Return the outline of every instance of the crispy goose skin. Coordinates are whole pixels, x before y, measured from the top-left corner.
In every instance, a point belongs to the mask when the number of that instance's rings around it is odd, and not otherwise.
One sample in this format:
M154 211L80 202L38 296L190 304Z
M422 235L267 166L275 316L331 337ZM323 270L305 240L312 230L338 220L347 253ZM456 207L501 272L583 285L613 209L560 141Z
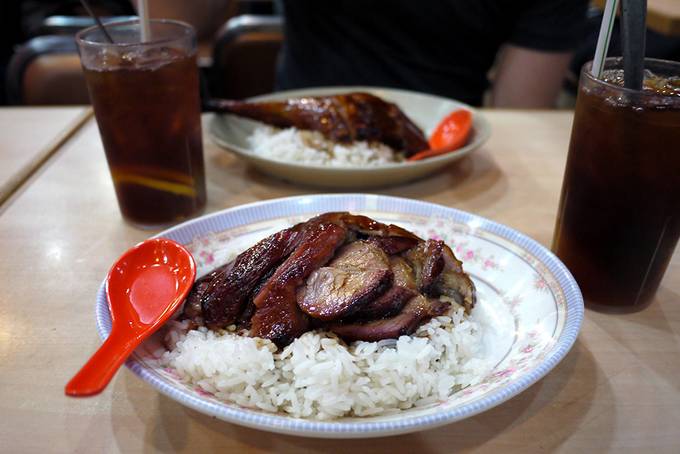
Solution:
M403 151L409 156L415 153L429 148L428 143L422 132L395 104L387 102L371 94L358 92L332 96L309 97L277 101L254 103L242 101L220 100L207 100L206 110L229 113L249 118L282 128L289 127L318 131L327 138L339 142L364 141L375 141L384 143L397 151Z
M324 320L333 320L343 318L359 310L368 303L373 301L391 287L394 278L387 255L379 248L365 241L356 241L344 246L338 251L334 259L326 266L315 270L308 278L305 285L300 288L297 299L298 306L306 313L312 317Z
M212 279L203 293L201 300L202 311L205 322L210 329L222 328L234 322L242 310L248 296L261 279L269 270L292 252L297 245L301 236L300 227L296 226L276 233L264 239L238 256L234 261L233 265Z
M404 307L399 314L393 317L371 321L365 323L331 324L327 328L348 342L359 340L368 341L378 341L383 339L396 338L402 335L410 335L424 321L432 317L444 314L451 305L432 299L428 299L420 294L410 300Z
M253 300L256 309L252 319L251 333L255 336L271 340L279 347L285 346L307 330L309 322L306 315L297 307L296 298L298 287L302 285L310 274L315 270L324 265L332 258L337 248L342 245L346 238L347 231L344 227L330 223L311 223L306 229L302 239L297 247L287 259L280 265Z

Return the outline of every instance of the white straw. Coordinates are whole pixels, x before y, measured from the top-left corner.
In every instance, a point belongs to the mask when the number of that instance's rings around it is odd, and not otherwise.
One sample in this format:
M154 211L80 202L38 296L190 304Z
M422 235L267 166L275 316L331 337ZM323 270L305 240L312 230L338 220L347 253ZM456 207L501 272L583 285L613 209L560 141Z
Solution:
M151 37L150 25L148 9L148 4L147 0L138 0L138 14L140 18L141 42L146 42L150 41Z
M607 0L604 11L594 58L591 70L591 73L597 78L601 79L605 60L607 53L618 6L620 0Z

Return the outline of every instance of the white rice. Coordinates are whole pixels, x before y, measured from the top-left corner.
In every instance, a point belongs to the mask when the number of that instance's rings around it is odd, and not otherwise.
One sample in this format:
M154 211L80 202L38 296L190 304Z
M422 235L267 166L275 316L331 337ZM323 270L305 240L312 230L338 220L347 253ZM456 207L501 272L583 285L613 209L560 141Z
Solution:
M289 162L335 167L346 166L374 166L389 163L399 162L403 160L400 155L395 153L390 147L382 143L359 141L348 144L342 144L328 140L318 132L299 130L295 128L279 129L264 125L256 128L248 138L251 150L256 154L268 158Z
M465 315L462 308L455 308L448 315L437 317L419 328L414 335L378 342L355 342L347 346L331 333L318 331L308 332L280 351L270 341L244 336L232 331L215 332L202 328L186 332L186 324L172 321L165 340L173 349L163 354L161 361L165 366L173 368L185 382L195 385L222 400L245 407L289 414L296 417L324 420L347 416L364 416L388 414L396 411L440 402L462 388L480 382L490 369L488 362L481 358L482 324Z

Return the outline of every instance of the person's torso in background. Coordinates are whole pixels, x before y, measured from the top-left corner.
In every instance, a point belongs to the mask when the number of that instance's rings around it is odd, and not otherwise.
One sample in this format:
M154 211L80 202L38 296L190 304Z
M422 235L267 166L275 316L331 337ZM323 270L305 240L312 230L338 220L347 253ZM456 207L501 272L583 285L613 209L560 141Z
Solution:
M559 9L571 2L575 10L585 9L586 0L430 0L424 1L404 0L339 0L329 1L307 0L289 0L284 3L286 22L286 36L277 83L279 89L335 85L374 85L405 88L442 95L479 106L488 84L487 74L501 45L519 36L520 45L532 46L531 35L533 27L547 35L553 25ZM556 38L565 32L555 29ZM546 24L537 23L543 15ZM535 40L543 39L539 32ZM537 48L544 47L537 41Z

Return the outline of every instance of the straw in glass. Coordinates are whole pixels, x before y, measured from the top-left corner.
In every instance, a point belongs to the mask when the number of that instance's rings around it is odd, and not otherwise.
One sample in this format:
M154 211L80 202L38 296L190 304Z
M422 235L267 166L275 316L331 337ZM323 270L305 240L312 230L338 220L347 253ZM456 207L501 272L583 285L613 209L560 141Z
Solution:
M140 20L141 42L148 42L151 38L150 21L149 19L148 4L147 0L138 0L137 7L138 5L138 13Z
M108 41L113 44L114 42L112 38L109 34L104 25L99 18L94 12L86 0L80 0L80 2L87 12L93 19Z
M621 23L621 34L623 55L624 77L624 87L635 90L641 90L643 82L646 29L646 20L647 0L622 0Z
M593 63L591 68L591 72L593 76L599 79L602 77L603 68L609 45L616 14L618 8L619 0L607 0L604 11L599 34L594 57Z

